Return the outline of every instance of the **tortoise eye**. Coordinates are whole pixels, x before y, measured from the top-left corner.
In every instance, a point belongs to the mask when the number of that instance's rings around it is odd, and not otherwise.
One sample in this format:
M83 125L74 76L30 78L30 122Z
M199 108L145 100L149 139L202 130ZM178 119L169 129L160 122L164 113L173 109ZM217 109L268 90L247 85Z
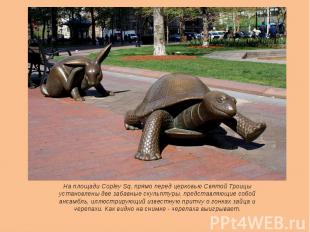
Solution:
M224 99L225 101L225 96L220 96L222 97L217 98L217 100L219 103L223 103Z

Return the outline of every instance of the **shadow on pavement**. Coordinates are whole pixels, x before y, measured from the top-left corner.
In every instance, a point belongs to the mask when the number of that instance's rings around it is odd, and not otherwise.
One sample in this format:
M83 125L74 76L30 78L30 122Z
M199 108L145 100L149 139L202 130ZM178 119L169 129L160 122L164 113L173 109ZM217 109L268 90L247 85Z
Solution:
M85 96L91 96L100 98L101 97L105 97L107 96L102 96L97 90L93 89L89 90L88 90L85 92ZM132 91L130 90L117 90L115 91L113 90L114 93L117 94Z
M247 142L243 139L227 135L227 131L220 127L218 128L212 132L207 134L205 138L192 140L172 139L167 140L168 144L180 146L200 146L207 145L212 146L223 149L230 150L235 150L239 148L240 147L246 150L254 150L262 147L266 145L254 142ZM163 145L166 146L167 144Z

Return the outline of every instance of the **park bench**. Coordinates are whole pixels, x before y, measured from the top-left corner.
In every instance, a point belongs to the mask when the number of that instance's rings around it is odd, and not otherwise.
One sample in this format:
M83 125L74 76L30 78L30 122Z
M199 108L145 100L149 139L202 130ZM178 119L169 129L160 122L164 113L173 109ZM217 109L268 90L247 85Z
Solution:
M36 71L38 74L39 79L41 79L41 83L43 82L47 75L47 74L57 61L53 60L54 56L58 56L62 52L67 52L69 56L71 56L71 52L70 51L66 49L44 48L43 48L41 44L37 42L29 42L28 47L28 62L29 66L28 79L28 87L33 88L38 86L33 83L33 82L31 78L31 74Z

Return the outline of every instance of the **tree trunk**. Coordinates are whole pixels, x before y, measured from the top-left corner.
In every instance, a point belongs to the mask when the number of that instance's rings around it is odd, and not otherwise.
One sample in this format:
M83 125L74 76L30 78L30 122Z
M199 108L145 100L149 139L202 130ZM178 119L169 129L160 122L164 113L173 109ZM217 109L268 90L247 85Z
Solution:
M154 30L154 51L153 55L157 56L166 55L165 44L164 22L163 13L163 9L161 8L154 8L153 12Z
M122 8L119 8L118 11L118 16L120 33L121 45L125 44L124 43L123 27L123 22L122 20L124 16L124 11L123 13Z
M114 20L115 16L114 18L114 12L111 17L111 23L110 21L111 25L111 29L110 40L111 43L114 43Z
M58 32L57 27L57 7L52 7L51 10L51 17L52 33L52 44L55 41L57 41L57 30Z
M284 32L283 32L286 37L286 9L283 15L283 28Z
M45 35L46 25L46 20L43 21L42 35L42 41L44 44L45 39Z
M248 32L252 31L251 30L251 17L252 16L248 15L248 24L249 22L248 28Z
M236 24L236 32L240 32L240 16L238 14L238 12L235 18Z
M71 21L74 18L74 11L73 8L70 9L70 16L69 17ZM71 18L70 17L71 17Z
M236 18L234 10L233 10L232 14L233 22L233 33L235 36L236 30Z
M268 6L266 10L267 12L267 16L266 25L267 23L266 28L266 33L268 37L270 25L270 9Z
M186 42L187 39L186 38L184 35L185 28L185 24L183 16L179 17L179 30L180 34L181 42Z
M95 26L95 20L94 13L94 9L92 6L90 9L91 19L91 23L92 39L92 44L95 45L96 45L96 41Z
M28 14L28 20L30 35L30 39L33 39L34 37L34 31L32 21L32 16L30 11Z
M169 28L167 24L166 28L167 32L166 30L166 42L168 45L169 41Z
M169 41L169 19L167 15L166 20L166 42L168 45Z
M203 28L203 46L208 47L209 45L208 23L208 17L207 12L208 14L207 10L208 12L207 8L203 8L202 11Z

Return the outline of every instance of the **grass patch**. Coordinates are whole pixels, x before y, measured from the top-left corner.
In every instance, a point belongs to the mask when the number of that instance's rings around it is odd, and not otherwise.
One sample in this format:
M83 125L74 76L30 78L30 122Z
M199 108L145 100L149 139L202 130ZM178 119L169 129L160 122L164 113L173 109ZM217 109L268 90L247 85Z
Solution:
M201 57L203 55L214 51L225 50L236 50L236 48L208 48L202 49L192 48L182 45L168 45L166 48L168 54L185 54L198 56L198 58L194 60L167 60L163 61L159 60L129 61L122 60L121 58L125 56L144 55L151 55L154 47L150 46L135 48L115 50L111 51L108 57L103 64L127 67L133 67L160 71L173 72L180 72L197 76L207 77L211 77L219 79L232 80L236 81L270 86L284 88L286 87L286 65L280 64L262 63L246 62L222 60L218 60ZM96 57L96 54L92 53L88 56L93 59ZM250 49L245 47L244 49Z

